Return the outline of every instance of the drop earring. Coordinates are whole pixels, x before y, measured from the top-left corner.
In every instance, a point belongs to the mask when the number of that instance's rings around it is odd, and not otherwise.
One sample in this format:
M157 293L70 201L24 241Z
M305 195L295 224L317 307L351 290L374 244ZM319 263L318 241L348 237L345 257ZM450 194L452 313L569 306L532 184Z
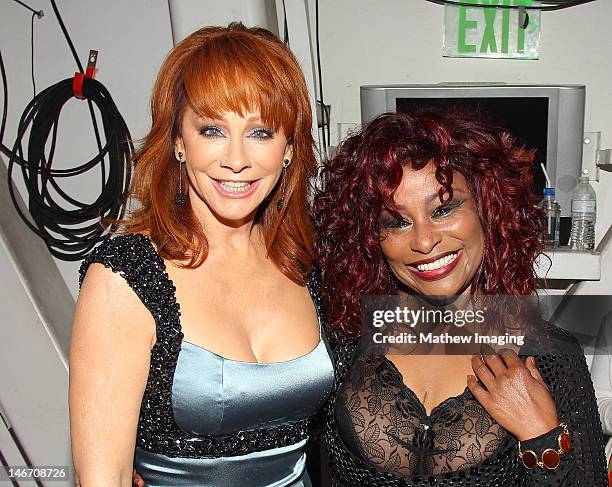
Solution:
M277 211L280 211L284 203L286 174L288 166L290 165L290 159L284 159L282 165L281 181L280 196L278 200L276 201L276 205Z
M389 287L389 292L393 294L397 292L397 279L390 269L387 270L388 273Z
M186 203L186 195L183 189L182 175L183 171L184 162L183 157L183 153L178 151L177 155L177 159L179 164L179 169L178 188L177 193L175 197L175 203L179 206L183 207Z

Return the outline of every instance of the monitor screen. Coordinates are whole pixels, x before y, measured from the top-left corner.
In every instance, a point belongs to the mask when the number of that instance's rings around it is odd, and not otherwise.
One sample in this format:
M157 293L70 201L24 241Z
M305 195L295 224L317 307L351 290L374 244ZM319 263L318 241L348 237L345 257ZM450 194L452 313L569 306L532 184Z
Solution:
M545 183L545 178L540 168L540 162L546 166L547 156L548 125L549 115L549 97L510 97L436 98L420 98L398 97L396 101L396 111L408 114L428 109L438 109L448 110L456 109L472 113L476 112L491 124L511 134L517 143L535 151L534 168L534 188L538 194L542 194Z

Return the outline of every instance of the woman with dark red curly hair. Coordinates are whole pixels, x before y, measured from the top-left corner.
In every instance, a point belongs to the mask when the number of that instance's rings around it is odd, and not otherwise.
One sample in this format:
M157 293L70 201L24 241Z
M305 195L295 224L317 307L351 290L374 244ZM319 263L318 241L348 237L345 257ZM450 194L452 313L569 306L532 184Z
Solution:
M424 354L364 354L360 300L363 295L398 294L402 296L459 296L455 302L491 295L522 296L534 294L536 282L532 264L543 249L541 215L532 186L532 153L515 145L511 137L464 114L431 112L418 115L384 114L344 141L333 160L323 169L324 188L316 195L313 210L318 239L314 251L322 270L321 289L332 327L337 368L333 397L326 407L326 436L336 485L469 486L605 486L605 471L602 434L592 384L580 346L568 333L543 322L525 338L526 344L515 353L462 355L438 354L439 348Z

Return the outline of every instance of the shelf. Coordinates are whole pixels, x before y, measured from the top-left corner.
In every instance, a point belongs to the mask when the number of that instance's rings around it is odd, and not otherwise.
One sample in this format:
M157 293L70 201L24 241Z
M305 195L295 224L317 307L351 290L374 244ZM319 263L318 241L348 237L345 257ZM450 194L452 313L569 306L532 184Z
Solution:
M578 280L601 280L601 256L599 252L579 251L573 251L566 247L560 247L562 248L546 250L545 255L541 256L536 260L535 267L538 277L549 279ZM552 260L552 267L548 268L551 264L547 256Z

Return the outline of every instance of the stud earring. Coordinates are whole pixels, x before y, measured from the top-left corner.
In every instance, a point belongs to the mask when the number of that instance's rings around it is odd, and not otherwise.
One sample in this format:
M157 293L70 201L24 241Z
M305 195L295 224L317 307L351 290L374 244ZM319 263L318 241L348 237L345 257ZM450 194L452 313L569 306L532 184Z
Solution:
M178 188L177 193L175 197L175 203L179 206L185 206L186 202L186 195L183 189L182 175L183 171L184 162L183 157L183 153L178 151L177 155L177 159L179 164L179 169Z

